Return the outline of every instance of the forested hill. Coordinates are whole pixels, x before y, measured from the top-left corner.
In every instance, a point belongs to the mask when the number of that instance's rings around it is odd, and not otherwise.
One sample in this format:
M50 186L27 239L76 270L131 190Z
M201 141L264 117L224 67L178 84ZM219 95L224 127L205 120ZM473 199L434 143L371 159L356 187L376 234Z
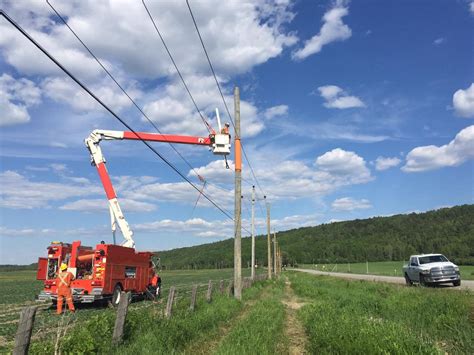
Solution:
M442 253L457 263L474 265L474 205L463 205L421 213L415 213L325 224L314 227L307 227L276 233L286 263L321 263L406 260L411 254L436 252ZM165 268L200 268L233 267L233 239L228 239L223 241L191 247L159 252L161 263ZM267 235L256 237L256 257L259 264L266 264ZM242 264L246 268L251 256L251 238L242 238Z

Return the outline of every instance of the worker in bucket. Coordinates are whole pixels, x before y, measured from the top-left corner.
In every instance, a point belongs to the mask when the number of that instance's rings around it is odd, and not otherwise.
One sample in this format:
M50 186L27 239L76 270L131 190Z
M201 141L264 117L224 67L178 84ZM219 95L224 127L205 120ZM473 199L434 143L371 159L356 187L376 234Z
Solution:
M227 121L221 131L221 134L229 134L229 129L230 125Z
M62 313L63 300L63 296L66 299L67 305L70 311L73 313L75 312L74 304L73 304L71 288L71 283L74 278L73 274L67 270L68 266L63 262L60 267L60 271L56 280L57 288L57 315Z

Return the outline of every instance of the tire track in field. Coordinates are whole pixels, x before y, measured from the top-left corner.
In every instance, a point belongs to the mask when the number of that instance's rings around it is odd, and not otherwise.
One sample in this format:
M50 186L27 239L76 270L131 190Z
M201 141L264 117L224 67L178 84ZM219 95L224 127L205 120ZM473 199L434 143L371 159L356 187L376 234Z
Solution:
M295 355L306 354L307 336L304 328L297 316L297 311L306 304L297 297L291 287L291 283L286 276L285 285L285 298L281 301L285 305L286 315L286 326L284 331L286 339L288 339L288 353L291 355Z
M231 332L235 325L239 323L242 319L246 318L250 311L252 307L256 304L258 300L262 299L268 292L269 285L267 285L260 293L256 298L246 301L243 308L238 315L229 322L221 324L217 330L207 334L205 340L198 340L189 344L183 352L183 354L201 355L214 353L217 349L222 340Z

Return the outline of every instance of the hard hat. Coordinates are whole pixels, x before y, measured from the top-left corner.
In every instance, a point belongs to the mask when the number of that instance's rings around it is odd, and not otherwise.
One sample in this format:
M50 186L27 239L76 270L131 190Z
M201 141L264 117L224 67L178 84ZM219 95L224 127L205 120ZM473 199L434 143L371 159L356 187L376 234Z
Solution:
M68 266L66 265L68 264L62 263L60 267L61 271L67 270Z
M225 126L229 127L230 125L228 121L227 123L226 121Z

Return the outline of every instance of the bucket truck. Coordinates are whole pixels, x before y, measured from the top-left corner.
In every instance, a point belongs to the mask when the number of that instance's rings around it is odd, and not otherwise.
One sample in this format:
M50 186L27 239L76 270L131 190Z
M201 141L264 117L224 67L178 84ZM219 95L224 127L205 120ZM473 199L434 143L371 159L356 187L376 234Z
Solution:
M95 248L82 246L80 241L75 241L71 244L59 242L54 242L47 248L48 252L47 257L39 258L38 264L37 279L44 281L44 287L38 297L39 300L56 302L57 296L57 288L56 279L58 270L61 263L67 263L69 271L73 273L75 279L71 285L74 302L91 303L100 300L111 300L112 304L119 305L121 291L131 292L132 296L140 296L153 295L157 289L152 280L156 279L151 252L136 252L133 232L126 220L122 211L110 178L105 165L106 162L100 146L101 141L108 140L137 140L149 142L161 142L204 146L208 146L215 155L227 156L230 152L230 135L222 129L218 118L219 131L206 137L188 136L125 131L95 130L85 139L85 144L90 153L92 163L96 168L108 199L114 237L117 224L125 240L120 245L101 243L96 245Z

